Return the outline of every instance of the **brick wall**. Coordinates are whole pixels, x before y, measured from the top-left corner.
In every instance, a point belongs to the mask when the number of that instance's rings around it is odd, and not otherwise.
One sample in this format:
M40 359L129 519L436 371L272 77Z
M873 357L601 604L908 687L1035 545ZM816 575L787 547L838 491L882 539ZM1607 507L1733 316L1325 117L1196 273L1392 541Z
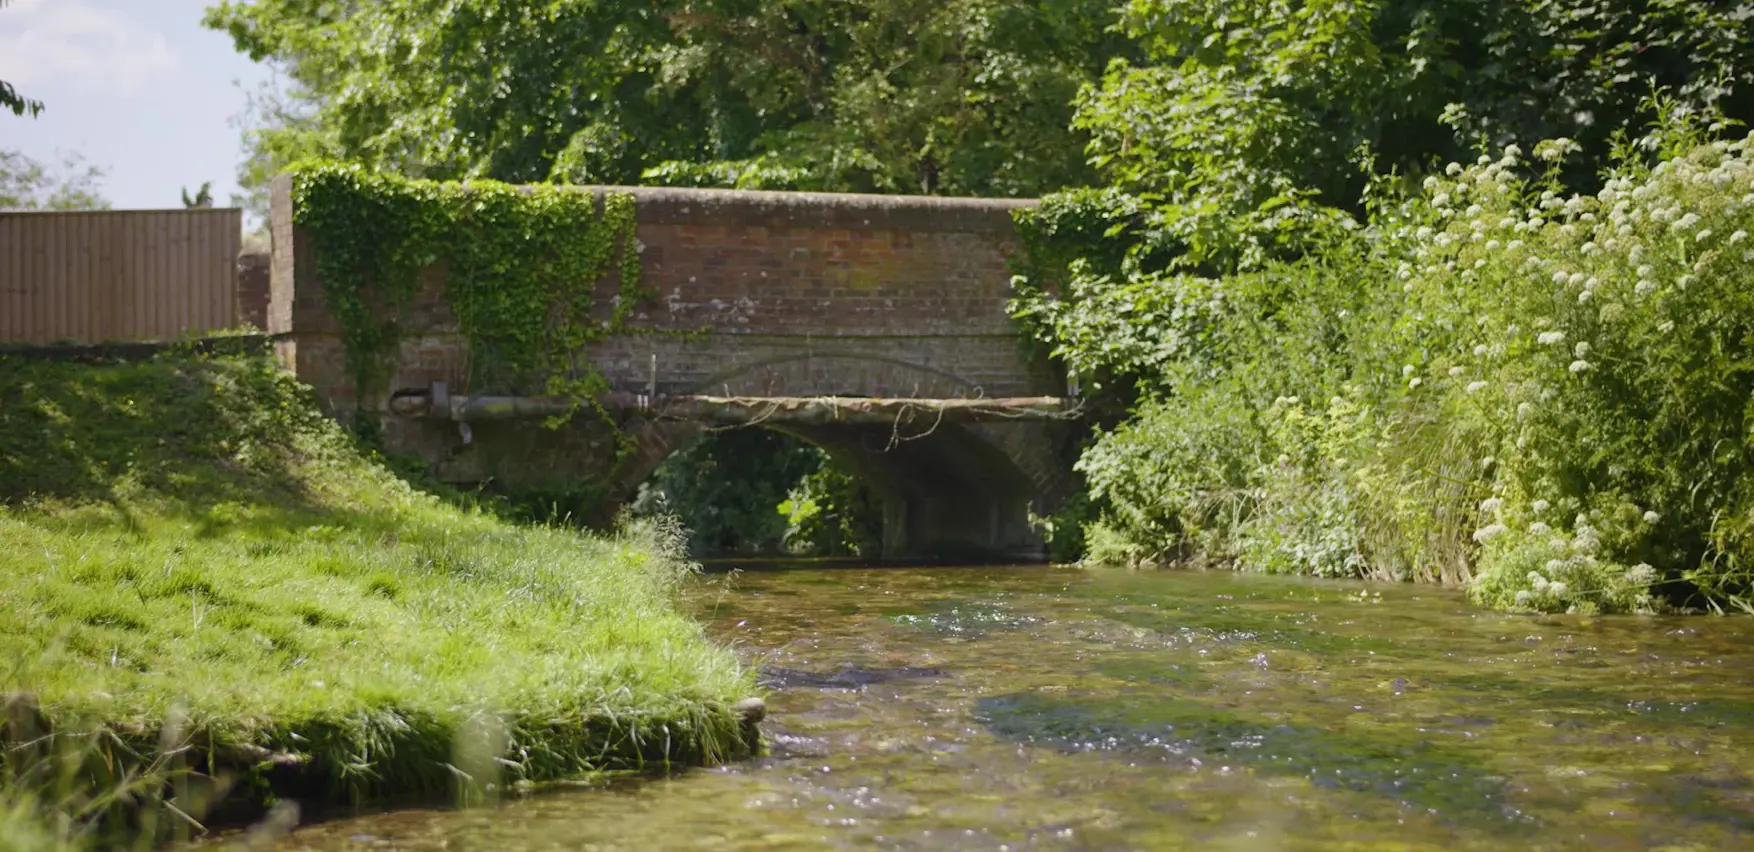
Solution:
M1010 273L1006 259L1017 249L1009 214L1025 201L634 188L643 283L658 295L638 308L630 324L655 331L706 333L690 340L663 334L626 335L594 346L591 359L618 386L641 389L651 382L654 357L660 393L744 388L771 394L861 393L870 395L995 396L1055 393L1058 389L1046 364L1030 361L1005 311ZM275 241L269 330L296 331L300 340L338 333L311 268L312 239L292 226L283 186L278 188L270 225ZM459 347L456 322L443 296L443 268L431 268L403 329L405 337L426 339L427 346L396 380L420 382L436 370L459 389L467 387L461 360L432 350ZM616 288L612 277L595 283L605 315ZM345 382L345 376L310 375L313 385Z
M655 332L620 336L592 346L588 358L618 389L784 396L841 395L944 397L1056 395L1064 390L1043 357L1032 355L1007 315L1010 255L1018 249L1010 215L1027 201L647 188L631 188L634 195L642 281L657 297L637 307L630 325ZM386 390L360 400L343 369L337 326L325 308L312 260L322 247L292 224L286 179L275 184L270 224L274 245L266 328L291 333L280 353L334 413L345 417L357 407L383 410L389 391L444 381L456 392L501 390L469 387L468 353L444 294L444 268L425 269L420 293L402 324L402 340ZM601 475L597 450L602 438L581 425L577 434L548 432L529 424L495 425L491 449L478 433L463 447L455 424L387 422L387 436L397 448L420 453L451 478L507 477L515 468L561 475ZM1013 436L993 442L1009 452L1040 453L1054 442ZM1058 459L1019 460L1030 481L1045 480ZM681 431L672 429L646 439L655 461ZM612 277L594 283L605 317L617 286Z
M266 329L270 291L270 254L261 252L246 252L237 257L237 323L250 325L259 329Z

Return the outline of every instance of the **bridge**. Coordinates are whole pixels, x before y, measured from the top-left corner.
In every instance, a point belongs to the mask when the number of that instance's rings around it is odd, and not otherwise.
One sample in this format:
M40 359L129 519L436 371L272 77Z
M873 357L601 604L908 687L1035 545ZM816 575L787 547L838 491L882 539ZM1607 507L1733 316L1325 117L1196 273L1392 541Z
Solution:
M1011 255L1018 250L1011 214L1028 201L656 188L612 188L634 195L642 280L657 296L639 307L630 324L650 333L610 337L583 352L614 389L603 401L632 443L632 452L617 452L614 434L582 417L554 430L543 424L565 401L494 395L469 387L469 348L445 299L443 267L422 270L420 293L405 316L382 393L362 394L345 367L339 327L325 304L315 262L323 247L293 221L288 179L273 188L270 222L273 244L268 322L282 358L337 417L379 414L389 448L421 457L445 481L525 488L586 479L600 484L610 505L628 500L664 458L706 428L771 428L817 445L855 472L882 497L885 558L1036 558L1045 552L1028 516L1055 510L1069 493L1070 430L1063 383L1043 352L1031 348L1007 316Z

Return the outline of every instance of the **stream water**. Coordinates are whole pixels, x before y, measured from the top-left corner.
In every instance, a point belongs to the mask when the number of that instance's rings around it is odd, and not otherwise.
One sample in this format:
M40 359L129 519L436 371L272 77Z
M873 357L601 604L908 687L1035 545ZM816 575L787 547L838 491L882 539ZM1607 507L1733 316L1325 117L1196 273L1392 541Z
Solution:
M814 567L710 575L692 600L715 636L740 648L768 685L770 754L735 766L523 798L492 809L399 811L307 826L284 840L284 849L786 849L863 848L1356 850L1754 848L1754 619L1505 616L1472 609L1454 592L1224 573L1087 571L1041 567L935 569Z

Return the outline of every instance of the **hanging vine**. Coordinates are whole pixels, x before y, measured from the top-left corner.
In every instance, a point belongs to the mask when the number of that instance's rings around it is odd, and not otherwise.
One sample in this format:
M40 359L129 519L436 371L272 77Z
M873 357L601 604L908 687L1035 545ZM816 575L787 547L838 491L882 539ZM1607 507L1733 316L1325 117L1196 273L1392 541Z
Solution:
M520 187L496 182L440 183L373 172L356 165L319 163L294 166L292 181L293 221L310 232L319 246L315 266L329 307L340 326L348 369L362 397L383 385L388 357L398 345L400 322L418 293L420 269L444 263L446 295L468 345L471 387L516 392L541 392L595 408L608 383L583 355L584 346L630 330L626 324L637 303L652 296L641 284L633 196L622 192L595 193L559 186ZM618 286L606 312L597 303L598 282L613 273ZM571 414L550 420L556 426Z

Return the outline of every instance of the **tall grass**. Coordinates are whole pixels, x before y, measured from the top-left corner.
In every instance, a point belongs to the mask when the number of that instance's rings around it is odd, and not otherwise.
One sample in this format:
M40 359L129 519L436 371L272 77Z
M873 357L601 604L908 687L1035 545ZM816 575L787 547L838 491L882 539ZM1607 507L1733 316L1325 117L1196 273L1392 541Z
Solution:
M166 750L237 791L339 803L452 794L459 789L564 778L607 769L722 760L750 749L729 706L754 688L730 652L711 644L675 606L675 590L695 568L683 555L679 531L649 522L606 536L511 524L485 512L457 508L394 477L309 406L304 388L261 358L164 356L154 361L93 366L0 359L0 660L0 691L33 695L56 737L103 733L144 768ZM31 809L14 791L6 813ZM26 791L43 807L44 784Z

